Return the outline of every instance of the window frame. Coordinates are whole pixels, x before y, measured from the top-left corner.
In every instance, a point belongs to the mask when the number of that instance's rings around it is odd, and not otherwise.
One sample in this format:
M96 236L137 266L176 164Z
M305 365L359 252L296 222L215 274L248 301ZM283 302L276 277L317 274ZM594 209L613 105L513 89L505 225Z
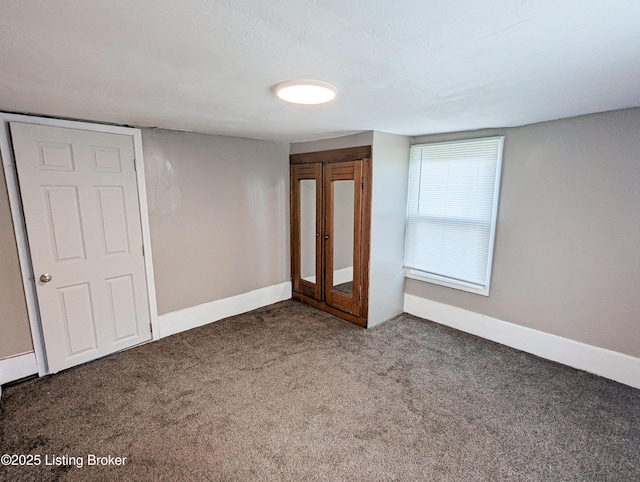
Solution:
M459 144L467 141L490 140L494 139L498 141L498 147L494 185L494 192L491 216L490 234L487 255L487 265L484 285L479 285L445 276L408 267L406 261L408 250L408 229L405 238L405 277L411 279L429 283L489 297L494 253L501 180L504 145L504 135L473 138L467 138L448 141L423 143L411 145L410 149L423 146L434 145ZM409 200L412 194L408 191L406 220L415 215L409 213Z

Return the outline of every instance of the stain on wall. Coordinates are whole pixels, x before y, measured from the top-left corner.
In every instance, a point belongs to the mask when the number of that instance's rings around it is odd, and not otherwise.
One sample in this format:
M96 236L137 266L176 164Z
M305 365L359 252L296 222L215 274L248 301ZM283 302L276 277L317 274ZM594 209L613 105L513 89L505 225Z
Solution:
M171 217L176 215L180 207L182 200L182 193L177 184L175 170L171 159L168 159L161 149L152 144L144 147L150 152L145 152L145 175L147 184L149 221L151 226L157 231L161 231L170 225Z

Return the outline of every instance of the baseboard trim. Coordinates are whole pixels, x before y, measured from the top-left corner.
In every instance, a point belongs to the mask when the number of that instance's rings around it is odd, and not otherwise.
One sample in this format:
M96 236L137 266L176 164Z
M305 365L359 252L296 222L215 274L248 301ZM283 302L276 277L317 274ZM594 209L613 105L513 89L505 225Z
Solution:
M640 359L631 356L518 325L456 307L411 295L405 293L404 302L404 309L407 313L475 335L501 344L610 379L640 389Z
M34 351L0 360L0 386L7 383L22 379L23 378L38 374L38 368Z
M351 267L344 268L333 272L333 286L340 284L351 281L353 281L353 266L349 266ZM301 278L312 283L316 283L316 276L314 275L312 276Z
M160 337L162 338L210 323L231 316L240 314L281 301L292 298L292 286L290 281L226 298L165 314L159 316L159 323Z
M333 272L333 285L335 286L344 283L348 282L353 281L353 266L349 266L351 267L344 268Z

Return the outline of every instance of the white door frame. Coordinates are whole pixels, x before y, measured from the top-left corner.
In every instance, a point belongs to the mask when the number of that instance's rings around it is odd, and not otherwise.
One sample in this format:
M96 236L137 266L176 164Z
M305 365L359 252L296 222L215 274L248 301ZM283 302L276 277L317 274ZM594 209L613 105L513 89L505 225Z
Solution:
M50 374L47 364L46 355L38 309L34 278L21 201L19 194L19 187L8 122L16 122L116 134L127 135L133 137L134 147L137 187L144 248L144 259L149 309L151 324L152 340L160 339L153 267L144 170L141 130L135 128L38 117L0 112L0 149L17 245L27 309L39 376Z

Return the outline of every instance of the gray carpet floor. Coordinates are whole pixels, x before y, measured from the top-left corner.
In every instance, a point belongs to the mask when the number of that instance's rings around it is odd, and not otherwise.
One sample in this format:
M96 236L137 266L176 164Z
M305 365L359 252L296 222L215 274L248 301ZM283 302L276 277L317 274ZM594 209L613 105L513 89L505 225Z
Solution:
M0 427L0 453L42 455L42 465L27 467L0 467L1 481L34 480L405 480L640 481L640 390L553 363L405 314L368 331L297 302L287 301L116 354L54 375L4 388ZM126 457L125 466L86 466L88 454ZM83 466L43 465L45 455L82 457Z

